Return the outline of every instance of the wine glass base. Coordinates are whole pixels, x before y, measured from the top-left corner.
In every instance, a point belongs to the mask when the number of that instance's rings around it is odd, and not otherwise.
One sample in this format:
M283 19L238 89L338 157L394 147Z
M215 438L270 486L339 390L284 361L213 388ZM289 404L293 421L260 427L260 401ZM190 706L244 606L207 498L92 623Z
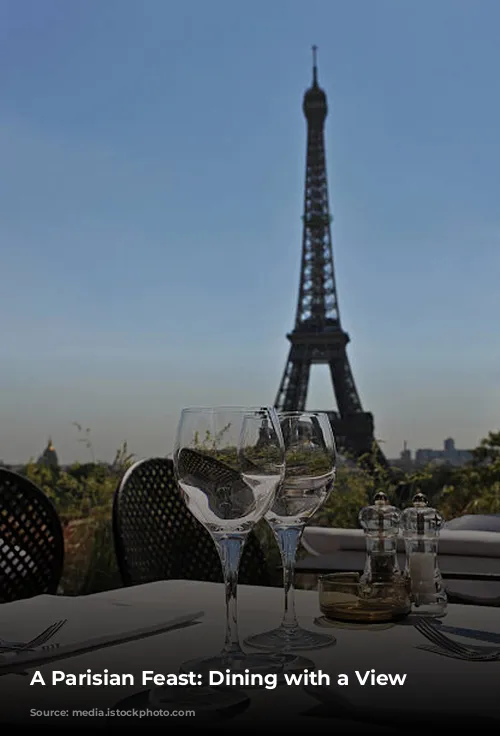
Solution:
M316 649L334 645L336 643L336 639L333 635L317 632L310 631L299 627L289 630L282 627L258 634L247 638L244 643L249 646L262 650L279 652L282 650L288 651Z
M267 654L249 653L242 652L230 655L220 655L204 659L189 660L181 665L180 672L185 674L193 673L204 686L215 687L247 686L258 685L259 678L255 678L255 683L251 683L252 675L280 674L286 665L293 657L283 657ZM233 675L239 675L233 683L231 679Z
M283 675L303 674L304 670L314 671L317 667L312 660L295 654L277 651L271 654L259 653L244 653L233 655L229 658L221 655L205 659L198 659L187 661L180 666L180 674L193 673L197 682L203 685L201 689L213 692L214 703L224 699L223 690L235 687L247 689L252 688L268 688L270 684L269 678L266 683L266 675L272 675L276 677L276 686L289 684Z
M313 673L316 669L316 664L309 658L297 654L293 655L286 655L286 661L284 665L282 674L279 677L279 684L291 684L285 680L284 675L302 675L305 669Z

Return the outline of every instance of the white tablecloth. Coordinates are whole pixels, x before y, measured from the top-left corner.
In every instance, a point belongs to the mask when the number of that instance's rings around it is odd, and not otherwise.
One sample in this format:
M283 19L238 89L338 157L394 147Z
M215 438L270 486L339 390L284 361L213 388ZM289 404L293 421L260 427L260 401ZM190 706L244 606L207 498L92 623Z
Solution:
M79 674L90 668L95 672L133 673L138 678L133 688L78 687L30 685L31 676L8 675L0 677L0 723L23 720L33 724L30 709L80 708L93 709L112 708L123 698L142 689L140 675L142 670L153 670L158 673L176 672L181 663L191 658L217 654L222 647L225 621L224 590L222 585L187 581L166 581L83 597L43 596L0 606L0 635L5 638L28 638L57 619L67 618L68 622L56 637L61 644L158 623L176 615L205 610L202 624L47 665L40 670L49 683L53 669ZM472 663L442 657L415 648L428 642L410 625L401 624L383 630L315 629L336 635L337 644L333 647L303 653L336 682L339 673L349 674L349 686L341 689L343 695L361 706L375 704L386 707L444 709L467 713L475 710L500 713L500 663ZM280 589L241 586L238 595L241 638L279 624L284 596ZM248 718L248 712L264 712L286 703L287 711L310 727L314 719L303 714L317 702L299 688L280 688L274 691L251 691L252 705L247 713L230 721L235 729L239 718ZM467 606L450 606L445 622L450 625L500 632L499 609ZM404 687L360 687L355 678L355 670L363 673L372 668L378 673L407 674ZM319 613L317 592L297 591L297 612L303 625L313 627L313 620Z

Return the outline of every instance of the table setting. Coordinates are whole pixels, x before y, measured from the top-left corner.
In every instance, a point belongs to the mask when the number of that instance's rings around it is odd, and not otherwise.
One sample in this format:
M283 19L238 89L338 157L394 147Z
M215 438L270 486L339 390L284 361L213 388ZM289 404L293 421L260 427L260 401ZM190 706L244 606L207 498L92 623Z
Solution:
M494 608L448 605L437 561L441 519L422 494L416 494L410 507L401 513L382 492L359 514L366 545L365 571L322 576L318 591L294 590L295 558L305 524L334 490L336 463L335 442L328 417L316 412L279 412L269 408L215 408L183 410L173 455L178 486L190 511L207 528L220 554L224 584L187 580L166 580L80 597L42 596L0 606L0 724L30 722L29 710L49 713L54 706L91 710L96 727L111 728L107 710L121 706L171 712L195 710L189 728L210 724L220 728L253 722L330 723L352 732L420 723L467 723L469 718L487 728L497 723L497 684L500 680L500 625ZM238 585L238 565L247 534L264 518L275 537L283 562L283 588ZM73 686L64 676L117 677L116 686ZM400 570L396 543L402 531L407 561ZM62 674L57 684L48 684L55 669ZM210 685L213 672L223 673L216 686ZM194 677L187 685L178 683L181 675ZM32 682L35 671L48 683ZM225 675L236 682L228 688L223 681ZM162 673L171 684L153 679ZM322 676L311 684L311 672ZM119 675L130 677L118 685Z
M14 634L33 633L66 616L67 622L54 638L60 645L85 643L107 631L109 636L119 640L120 632L126 635L141 628L167 626L169 620L204 610L204 615L191 626L99 649L60 661L56 659L35 666L49 680L53 669L74 673L97 672L133 673L137 677L134 686L116 688L40 687L29 684L33 671L26 653L23 669L28 668L28 676L9 674L0 666L0 723L27 723L30 708L50 709L63 702L75 708L113 708L128 697L147 692L140 679L143 670L163 673L180 671L181 665L189 658L210 656L224 636L224 585L191 581L165 581L89 596L84 599L50 596L40 605L33 599L31 608L22 602L10 604L11 614L1 611L0 625ZM250 702L245 711L234 715L226 722L235 725L250 718L263 719L274 713L283 713L298 722L335 721L344 713L335 697L342 696L357 712L360 708L375 717L378 711L397 707L408 714L415 708L415 697L423 699L436 718L442 710L463 718L469 717L477 703L491 716L492 703L496 703L500 664L496 662L479 662L456 659L426 651L429 641L408 621L390 624L384 629L370 627L351 629L340 626L332 628L337 644L307 653L318 669L331 675L331 686L325 689L280 686L273 690L250 688L243 690ZM242 586L239 592L241 634L243 638L266 630L279 620L283 594L277 589ZM448 626L472 628L477 636L500 636L498 616L494 609L450 605L446 620ZM374 668L379 672L407 673L407 681L403 687L361 687L352 679L356 670L363 673ZM314 619L319 612L317 592L297 590L296 595L297 615L303 627L314 629ZM336 687L336 675L347 672L350 680L348 687ZM453 639L469 645L488 644L487 640L467 639L453 635ZM200 709L196 724L207 721L207 713ZM91 719L104 729L106 717ZM322 699L332 696L329 706Z

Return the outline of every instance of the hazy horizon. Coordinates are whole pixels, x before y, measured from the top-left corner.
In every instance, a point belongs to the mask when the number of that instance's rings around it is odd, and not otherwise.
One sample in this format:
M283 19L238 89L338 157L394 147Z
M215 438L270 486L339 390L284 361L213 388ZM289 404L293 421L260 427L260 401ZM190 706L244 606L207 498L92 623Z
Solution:
M342 324L351 337L348 354L364 410L374 413L376 433L388 458L398 456L403 446L441 448L444 438L453 437L458 448L472 448L490 431L500 428L500 350L496 323L500 250L500 102L496 93L500 51L497 41L500 7L494 0L380 1L290 0L285 7L256 0L250 7L219 0L179 5L158 0L67 3L62 0L4 0L0 5L0 60L4 72L0 105L0 242L2 249L0 413L0 459L19 464L42 453L50 434L62 463L90 459L72 423L90 427L96 458L110 462L123 440L138 457L170 453L180 410L188 405L273 404L290 347L285 335L293 328L299 280L306 142L302 97L311 80L311 45L318 45L319 82L328 95L326 143L335 269ZM308 409L335 409L327 366L313 367Z

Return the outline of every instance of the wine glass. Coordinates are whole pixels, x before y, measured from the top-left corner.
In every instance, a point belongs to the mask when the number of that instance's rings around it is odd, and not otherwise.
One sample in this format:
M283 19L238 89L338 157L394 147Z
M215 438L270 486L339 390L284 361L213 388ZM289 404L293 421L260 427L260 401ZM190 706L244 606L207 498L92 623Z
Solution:
M279 412L279 418L284 439L286 464L285 479L265 517L279 545L283 566L285 601L282 623L278 628L248 637L244 643L259 649L284 651L316 649L335 643L335 637L301 628L296 617L294 595L294 574L297 550L306 522L325 502L333 487L336 467L336 455L335 442L330 422L326 414L311 412ZM294 666L298 668L310 666L313 662L298 656Z
M273 408L202 408L183 410L179 424L174 455L174 464L177 482L188 508L210 533L220 555L226 592L226 630L224 647L220 655L185 663L181 670L201 674L204 680L210 671L217 671L247 669L251 672L268 672L282 669L282 660L261 654L246 654L240 646L237 619L237 577L242 550L247 536L257 522L262 519L272 504L277 490L284 479L285 459L284 442L277 414Z

